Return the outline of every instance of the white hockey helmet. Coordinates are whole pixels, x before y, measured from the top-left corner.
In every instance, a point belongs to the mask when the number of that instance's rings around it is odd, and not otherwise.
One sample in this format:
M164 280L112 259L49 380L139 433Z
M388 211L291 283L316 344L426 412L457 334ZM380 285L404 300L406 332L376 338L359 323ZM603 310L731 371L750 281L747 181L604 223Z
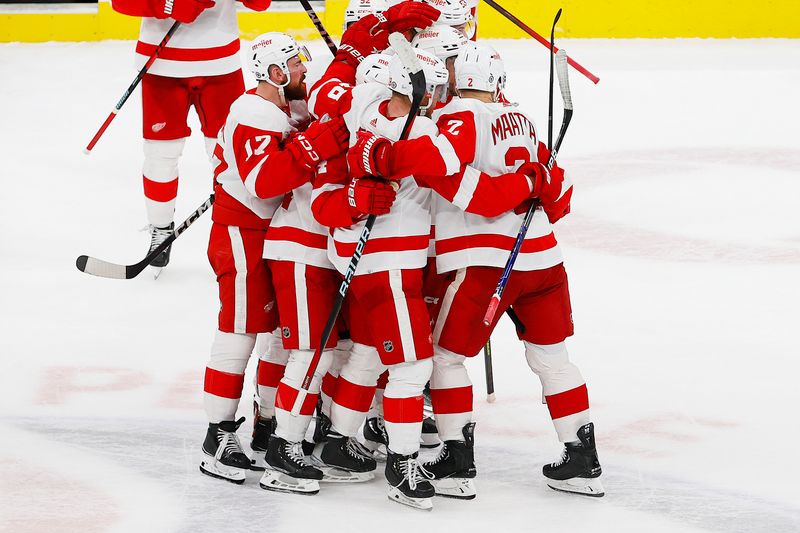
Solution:
M375 53L366 56L356 69L356 76L355 80L357 85L369 82L376 82L388 87L389 82L389 68L391 56L383 53Z
M452 26L460 30L470 39L475 33L475 22L472 16L472 7L468 0L423 0L440 11L440 15L436 22L445 25Z
M348 4L345 11L344 22L344 28L345 30L352 24L364 17L371 14L378 14L388 9L389 5L387 0L349 0Z
M486 44L471 42L459 52L454 64L456 80L456 89L475 90L489 92L496 96L505 87L506 75L504 64L500 56L494 48Z
M270 32L257 36L250 45L250 68L257 80L267 82L277 87L283 87L288 85L290 75L288 65L289 60L297 56L303 61L311 61L311 56L305 46L299 44L289 35L279 32ZM279 85L269 79L269 68L273 65L278 66L287 77L286 83Z
M413 47L421 49L433 54L443 61L451 57L456 56L463 47L467 45L469 41L463 33L451 26L436 24L416 34L411 43Z
M428 103L420 108L421 113L426 112L429 107L437 102L446 100L449 74L444 62L440 60L434 55L420 49L413 49L422 67L426 83L425 94L429 99ZM403 64L399 56L393 55L389 63L389 82L388 87L393 91L412 97L413 91L411 80L409 73Z

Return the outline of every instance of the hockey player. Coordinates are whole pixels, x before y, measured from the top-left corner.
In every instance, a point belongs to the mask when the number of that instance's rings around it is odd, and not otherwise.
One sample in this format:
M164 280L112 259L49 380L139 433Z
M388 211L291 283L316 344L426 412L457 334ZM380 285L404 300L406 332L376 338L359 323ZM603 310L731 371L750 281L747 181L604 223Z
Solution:
M536 177L532 195L542 203L528 232L495 320L512 304L527 330L519 335L524 344L529 367L539 376L557 435L566 444L562 461L544 466L543 473L553 489L598 496L603 493L585 382L577 368L569 360L564 340L573 333L567 278L551 224L569 212L571 186L558 166L548 172L544 164L550 155L538 138L532 121L513 107L496 101L506 77L501 58L490 46L473 44L462 50L456 61L456 83L461 96L442 110L438 123L442 139L430 138L391 144L367 138L371 150L360 150L349 160L365 162L370 172L389 177L415 172L415 162L425 161L424 167L444 174L452 157L490 173L518 169ZM434 331L435 363L431 384L434 410L444 446L438 458L424 467L433 473L438 492L457 497L473 497L475 472L473 454L472 387L463 362L479 352L495 324L485 327L481 321L521 222L515 211L490 219L467 213L439 197L435 202L437 270L456 274L446 293Z
M139 68L144 64L173 24L177 21L182 23L142 80L143 135L144 139L143 187L151 237L151 251L171 235L174 228L173 218L178 186L178 164L186 139L192 133L186 122L189 108L194 106L200 121L208 155L212 156L217 134L224 123L232 102L245 91L239 56L240 45L235 0L112 0L113 9L124 14L143 17L136 52ZM256 11L265 11L272 0L241 0L245 6ZM161 269L169 263L170 246L150 264Z
M475 38L477 26L473 14L473 2L465 0L424 0L425 2L438 9L441 13L437 23L455 28L471 40Z
M200 466L201 472L242 484L250 464L235 434L244 417L234 421L244 382L244 372L255 343L256 334L271 331L279 324L268 264L263 259L264 238L272 217L287 192L311 180L318 163L343 152L349 134L341 120L313 123L302 133L297 133L290 123L287 102L305 98L304 80L306 69L301 60L310 58L306 50L284 33L267 33L255 39L250 47L251 69L258 83L257 88L247 92L234 102L216 146L215 192L216 198L212 213L213 224L208 249L209 260L217 276L221 304L218 328L206 370L204 389L205 404L209 425L203 448L205 456ZM274 469L289 469L304 465L301 452L298 456L292 443L276 439L276 449L266 458Z
M462 32L451 26L436 24L418 33L412 41L412 46L426 51L434 55L444 62L449 74L448 91L448 100L456 94L454 65L455 59L461 49L469 42Z

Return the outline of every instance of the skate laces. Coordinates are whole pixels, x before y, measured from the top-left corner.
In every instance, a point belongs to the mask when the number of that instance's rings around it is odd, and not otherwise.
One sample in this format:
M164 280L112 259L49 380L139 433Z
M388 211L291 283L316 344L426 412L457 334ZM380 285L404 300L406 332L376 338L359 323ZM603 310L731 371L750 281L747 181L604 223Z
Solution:
M165 228L159 228L153 225L149 225L149 229L151 233L151 242L150 246L152 250L157 247L173 234L173 230L169 227Z
M286 454L290 460L299 466L309 466L305 458L302 447L302 441L300 441L295 443L287 442L285 446L285 450Z
M446 442L444 442L440 451L436 458L427 464L434 465L439 463L448 457L449 453L449 449Z
M346 440L345 449L350 456L360 461L360 462L364 462L367 455L372 456L371 452L367 449L359 442L355 438L347 437Z
M418 484L418 483L429 480L434 478L434 475L425 469L422 464L417 459L412 457L400 463L400 471L408 481L410 490L415 490Z
M551 468L556 468L560 466L568 461L569 457L568 451L566 447L564 447L563 451L562 449L562 454L560 458L557 462L551 463Z
M230 455L237 453L244 454L243 448L237 434L221 430L220 432L223 434L216 454L216 458L219 459L225 454Z

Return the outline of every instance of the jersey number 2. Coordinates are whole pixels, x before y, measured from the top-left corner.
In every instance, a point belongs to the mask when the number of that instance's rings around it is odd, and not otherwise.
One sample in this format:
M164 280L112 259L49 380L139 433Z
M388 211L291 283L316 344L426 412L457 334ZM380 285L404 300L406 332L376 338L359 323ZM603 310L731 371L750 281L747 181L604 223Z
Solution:
M532 156L528 148L523 146L515 146L507 149L505 156L505 163L509 168L516 169L522 165L517 165L518 162L522 164L531 162Z

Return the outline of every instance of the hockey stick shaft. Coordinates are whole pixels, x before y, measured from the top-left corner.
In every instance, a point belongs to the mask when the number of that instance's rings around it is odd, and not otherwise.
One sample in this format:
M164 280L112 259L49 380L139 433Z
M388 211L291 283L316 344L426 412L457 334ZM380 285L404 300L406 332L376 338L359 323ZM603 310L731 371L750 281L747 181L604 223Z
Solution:
M356 249L349 263L332 309L327 321L320 341L312 357L291 410L293 416L299 415L323 352L338 318L345 298L362 256L377 216L370 213L356 245ZM411 71L410 77L412 82L413 92L410 109L404 124L399 140L405 140L408 136L412 122L417 114L425 91L425 80L421 65L407 40L401 34L393 33L390 37L390 42L407 68Z
M494 294L491 298L483 320L487 327L493 323L505 289L522 245L539 203L535 200L528 209L504 268ZM564 103L564 114L560 130L546 166L549 170L554 166L557 156L573 114L573 109L571 95L569 87L566 63L566 54L563 50L558 52L556 62L560 89Z
M562 13L562 9L559 9L554 19L551 29L549 48L551 49L549 65L549 81L548 88L549 92L548 103L548 133L547 142L548 150L552 150L553 109L554 105L554 96L553 92L554 80L554 60L555 52L551 52L554 48L554 33L555 27Z
M492 356L491 339L489 339L484 347L484 353L485 375L487 395L487 401L492 404L495 400Z
M325 42L332 54L335 56L337 52L337 46L334 42L322 23L309 0L299 0L310 19L312 23L316 28Z
M483 0L486 3L519 28L543 45L549 49L550 45L547 40L507 10L501 6L494 0ZM571 58L568 58L568 64L586 77L596 85L600 80L599 78L584 67ZM553 53L558 52L558 48L554 48Z
M122 265L108 262L84 255L79 256L76 260L76 267L82 272L100 277L116 279L132 279L142 272L151 263L204 213L211 207L214 201L213 193L209 198L175 229L171 235L141 261L132 265Z
M123 94L111 112L90 141L84 151L88 155L94 147L116 116L126 102L163 49L181 24L181 22L176 21L170 28L165 35L162 40L150 56L131 84Z

